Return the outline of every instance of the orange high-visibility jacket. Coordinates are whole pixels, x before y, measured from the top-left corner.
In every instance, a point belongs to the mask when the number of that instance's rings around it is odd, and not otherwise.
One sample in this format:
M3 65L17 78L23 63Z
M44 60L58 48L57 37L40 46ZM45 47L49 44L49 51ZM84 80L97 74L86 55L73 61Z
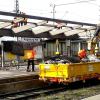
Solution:
M78 52L78 56L81 58L87 57L86 56L86 52L83 48L83 50L81 50Z
M26 53L27 59L34 59L35 55L36 55L36 51L34 50L28 50L27 55Z

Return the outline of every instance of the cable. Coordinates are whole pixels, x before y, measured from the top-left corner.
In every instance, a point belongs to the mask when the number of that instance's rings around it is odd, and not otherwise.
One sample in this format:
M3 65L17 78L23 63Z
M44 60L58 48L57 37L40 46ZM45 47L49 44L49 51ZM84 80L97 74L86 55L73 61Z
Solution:
M87 0L83 1L73 2L72 3L60 4L54 6L58 6L69 5L80 3L90 2L91 1L96 1L94 0Z

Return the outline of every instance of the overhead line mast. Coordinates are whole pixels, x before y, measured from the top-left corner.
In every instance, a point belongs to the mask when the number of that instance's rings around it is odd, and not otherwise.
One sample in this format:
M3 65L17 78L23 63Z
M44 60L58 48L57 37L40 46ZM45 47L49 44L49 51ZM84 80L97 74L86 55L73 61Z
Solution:
M17 0L13 1L15 2L14 5L14 13L15 11L18 15L19 11L19 1Z

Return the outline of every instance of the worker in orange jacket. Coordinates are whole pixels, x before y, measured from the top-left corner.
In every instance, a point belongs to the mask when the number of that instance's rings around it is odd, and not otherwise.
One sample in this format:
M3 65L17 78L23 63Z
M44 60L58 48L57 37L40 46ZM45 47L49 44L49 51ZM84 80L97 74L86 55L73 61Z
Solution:
M27 69L28 73L30 71L29 68L32 63L32 71L34 71L34 58L36 54L36 51L34 50L29 50L27 53L28 64Z
M87 54L85 49L83 49L79 51L78 54L79 57L81 62L87 62L88 61Z
M83 49L78 52L78 56L81 58L85 58L86 56L86 51L87 50Z

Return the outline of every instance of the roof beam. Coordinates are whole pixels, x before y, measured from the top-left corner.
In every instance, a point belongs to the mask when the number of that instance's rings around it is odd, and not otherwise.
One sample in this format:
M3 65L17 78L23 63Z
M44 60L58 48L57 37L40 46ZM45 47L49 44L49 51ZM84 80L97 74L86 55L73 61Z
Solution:
M93 26L97 27L97 24L93 24L89 23L79 22L66 20L56 19L45 17L36 16L30 15L25 15L19 14L8 12L0 11L0 15L10 16L19 17L23 17L33 19L43 20L56 22L67 23L75 24L82 25Z

